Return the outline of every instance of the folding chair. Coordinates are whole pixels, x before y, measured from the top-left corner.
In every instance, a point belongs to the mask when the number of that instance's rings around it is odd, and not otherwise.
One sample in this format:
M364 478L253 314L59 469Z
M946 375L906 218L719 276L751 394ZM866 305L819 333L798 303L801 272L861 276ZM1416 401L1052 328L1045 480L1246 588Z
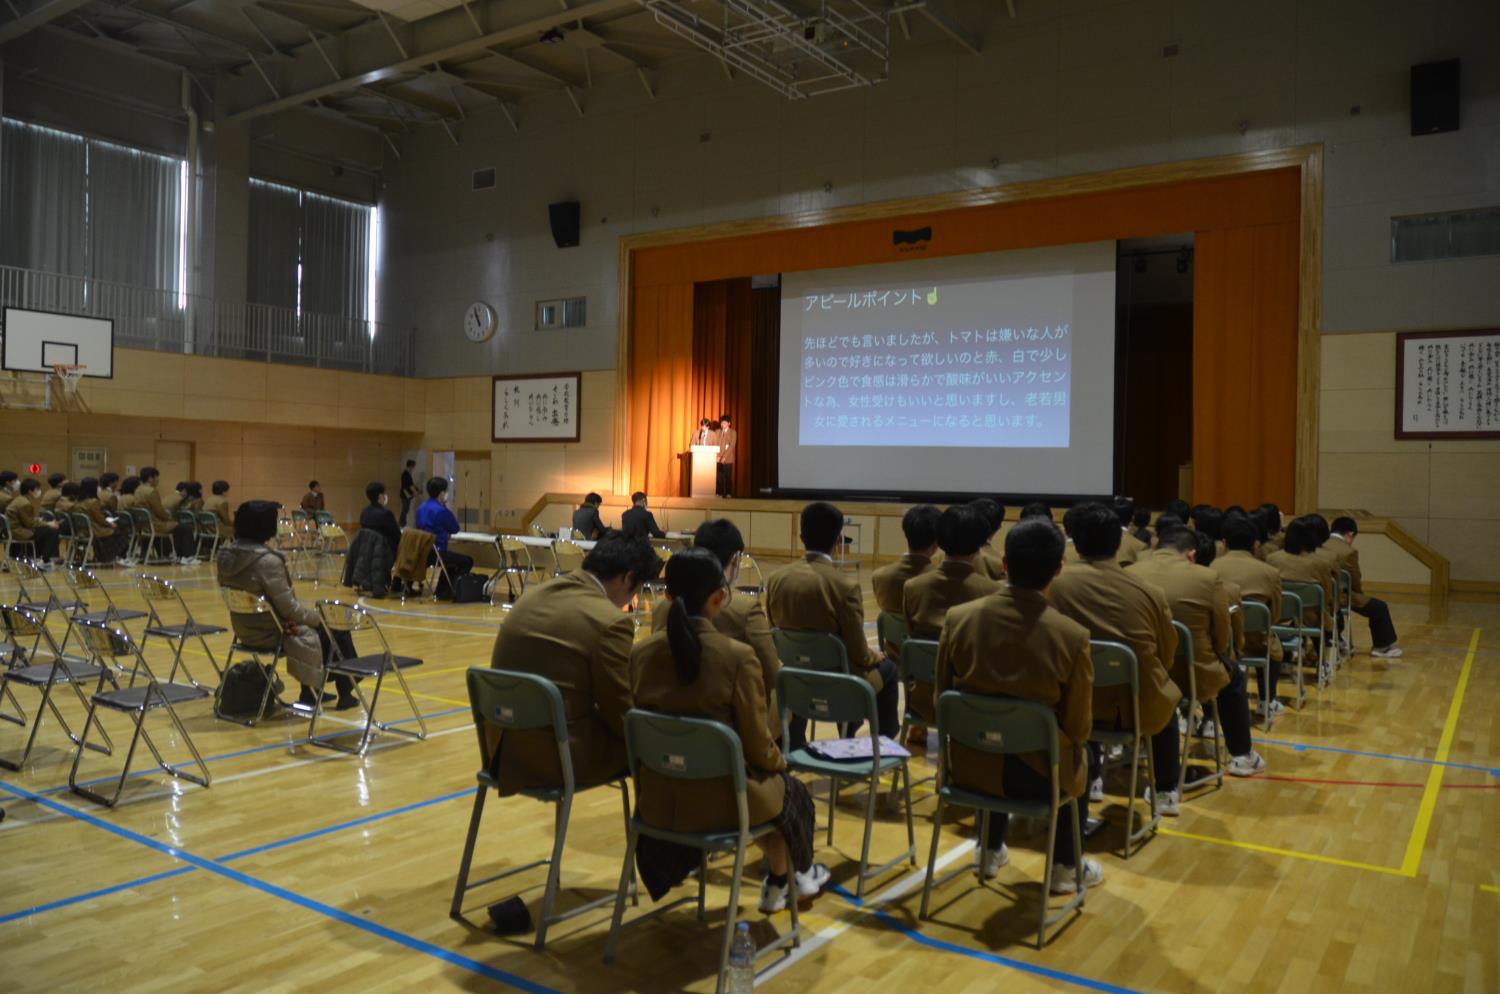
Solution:
M135 532L140 542L140 561L142 565L155 565L172 563L175 559L175 555L159 555L157 550L161 541L172 542L172 535L156 535L153 516L148 508L134 507L129 509Z
M326 525L334 525L336 522L334 515L326 510L314 512L313 519L313 524L319 528Z
M349 541L346 533L338 524L331 522L318 525L317 557L314 564L314 586L320 585L325 560L331 560L336 564L339 558L348 555ZM335 575L340 576L343 570L335 565ZM329 512L318 512L323 515Z
M19 588L15 600L17 605L41 612L44 620L54 610L72 608L60 599L47 574L36 561L25 559L10 559L9 563L11 575Z
M558 914L554 914L560 887L561 866L574 798L579 792L606 785L616 787L622 792L623 813L628 832L630 817L629 789L626 779L577 785L571 759L567 721L560 692L554 682L537 675L476 666L467 671L468 693L479 746L480 761L473 807L450 910L450 918L461 919L464 893L483 885L540 866L548 866L548 876L538 916L535 948L543 951L549 927L616 901L613 893ZM551 857L530 862L470 883L469 876L485 801L490 790L499 791L497 772L487 737L487 727L493 725L507 731L551 729L557 743L562 785L555 788L522 788L519 796L554 805L554 838ZM634 873L629 878L631 897L635 898Z
M909 637L905 616L882 610L877 618L877 637L882 650L886 655L899 662L901 647Z
M116 561L120 565L129 567L136 563L136 553L138 549L138 539L134 519L128 509L118 512L113 519L113 524L120 539L120 545L121 553Z
M1082 838L1077 799L1060 791L1060 751L1055 714L1039 702L946 691L937 700L937 740L942 774L919 916L928 920L931 891L971 868L962 865L935 881L936 866L945 806L953 805L978 812L980 840L984 840L992 813L1047 819L1045 867L1038 920L1037 949L1043 948L1048 928L1084 905L1087 891L1082 854ZM1001 797L955 786L950 750L952 742L985 754L1004 756L1041 751L1047 754L1052 797L1046 802ZM1076 893L1054 914L1048 915L1055 857L1057 820L1064 806L1069 808L1079 857L1075 864ZM988 889L981 872L978 886Z
M1243 630L1246 636L1257 634L1265 639L1266 648L1262 655L1242 655L1238 661L1241 668L1247 672L1253 668L1258 674L1257 681L1260 692L1260 710L1265 730L1269 731L1274 723L1274 718L1271 712L1270 678L1272 662L1270 658L1269 647L1273 635L1269 606L1259 601L1247 599L1242 601Z
M206 641L206 636L226 633L227 629L221 626L198 623L177 587L165 578L151 574L139 574L137 578L137 588L148 609L147 623L139 647L143 653L147 643L152 636L165 639L174 651L173 665L167 679L168 684L173 681L180 666L193 687L201 686L182 657L189 638L196 638L215 671L216 678L222 681L223 672ZM183 621L169 625L163 619L158 608L175 602L181 610Z
M761 569L755 559L747 553L741 553L739 559L739 578L735 586L735 590L751 594L758 598L764 593L765 585L764 579ZM747 576L753 574L754 579L752 583L745 582Z
M260 704L253 717L246 718L227 713L223 709L223 695L227 681L221 678L214 695L214 715L221 719L252 727L265 718L273 695L278 663L285 659L284 638L279 634L285 626L276 615L273 607L264 596L231 587L219 587L234 630L224 666L225 674L231 670L236 652L250 656L250 661L262 668L265 673L265 687ZM235 621L236 617L252 618L268 615L278 633L275 644L271 649L258 648L241 641ZM269 664L263 661L268 652L270 656Z
M146 682L127 688L96 692L92 697L84 727L69 774L69 788L81 796L111 808L117 803L128 775L138 741L144 741L160 769L173 777L206 787L210 784L211 774L176 711L177 705L208 698L209 692L198 686L158 681L140 648L122 629L95 622L82 622L79 626L86 645L98 657L116 660L122 657L134 657L132 673L144 676ZM101 709L132 716L134 730L124 763L112 794L107 796L78 781L79 766L92 728L97 722L104 730L98 714ZM164 709L201 775L196 775L166 762L145 728L147 714Z
M34 540L21 540L13 538L8 519L0 512L0 558L10 559L14 551L22 551L26 553L25 558L35 559L36 553ZM19 546L19 550L12 549Z
M697 913L700 921L705 920L707 864L710 854L732 851L734 858L715 994L725 994L725 974L737 919L742 875L749 843L778 829L772 821L753 826L749 823L745 763L739 737L731 728L715 721L664 715L633 708L625 715L625 733L629 770L633 778L643 766L664 777L692 782L727 779L732 783L737 803L737 828L720 832L688 833L652 826L637 814L629 819L627 843L604 960L608 964L615 962L621 931L657 917L695 899L689 895L653 909L627 923L622 922L626 896L633 884L635 854L639 837L646 836L697 849L702 854L698 874ZM756 959L775 950L800 947L801 934L796 899L787 901L792 928L769 943L757 945Z
M76 553L75 547L76 543L71 517L68 513L58 514L54 512L43 512L42 520L51 522L57 525L59 539L57 556L62 563L67 564L72 562Z
M1288 594L1294 595L1300 603L1302 612L1296 616L1295 633L1300 645L1306 640L1311 640L1317 651L1317 686L1320 690L1327 686L1332 677L1332 666L1328 658L1327 632L1328 612L1324 589L1320 583L1283 580L1283 602ZM1316 612L1316 624L1308 625L1307 616ZM1299 673L1306 660L1299 652Z
M581 547L572 541L558 539L552 541L551 547L554 558L554 576L560 576L581 569L585 554Z
M863 900L866 882L907 861L916 866L916 850L911 803L910 774L906 756L881 756L878 715L873 687L861 677L783 667L777 674L776 691L782 716L783 741L790 743L790 715L857 726L867 720L870 726L872 759L861 761L830 761L802 748L791 749L785 754L789 770L829 777L827 844L832 847L838 785L863 782L868 789L857 885L856 898ZM880 778L889 771L898 784L904 778L908 788L904 791L908 850L877 867L869 868L869 857Z
M74 605L68 616L69 625L62 644L64 651L73 637L75 623L82 621L100 622L121 627L124 622L148 617L147 612L119 608L105 586L92 571L81 567L68 567L64 575L74 599ZM89 599L96 594L102 597L105 606L102 611L93 609L89 603Z
M1178 635L1176 661L1183 664L1188 676L1189 689L1186 698L1187 726L1180 752L1179 791L1187 799L1184 792L1211 785L1216 789L1222 786L1225 774L1222 758L1222 729L1216 697L1201 701L1197 696L1193 634L1183 623L1175 620L1172 623ZM1205 718L1213 717L1213 772L1190 780L1187 777L1191 742L1194 737L1195 708L1201 708Z
M1151 737L1142 735L1140 730L1138 661L1132 649L1118 642L1091 640L1090 645L1094 669L1094 685L1096 689L1119 686L1128 687L1131 701L1132 720L1130 729L1111 729L1094 726L1088 739L1105 747L1117 746L1127 750L1130 775L1122 859L1128 859L1132 853L1132 844L1136 849L1159 828L1160 816L1157 805L1157 791L1151 789L1148 801L1150 816L1149 821L1138 829L1134 828L1137 794L1143 743L1148 771L1154 771L1154 751Z
M88 513L72 512L65 516L70 522L73 539L68 556L64 559L65 564L87 567L95 556L95 541L92 523Z
M196 551L202 554L204 544L207 543L209 547L206 558L211 561L215 558L220 541L219 520L213 512L200 512L194 513Z
M1303 640L1300 633L1303 629L1304 614L1301 598L1284 587L1282 592L1281 613L1271 628L1272 635L1281 641L1285 653L1290 653L1292 670L1297 690L1295 707L1301 711L1306 699L1303 668Z
M357 747L349 748L336 742L337 735L318 737L315 727L322 705L314 706L307 738L313 744L357 755L364 755L374 729L424 741L427 735L424 718L404 678L403 670L423 665L422 659L395 655L374 616L363 607L334 600L319 600L316 606L334 647L332 657L325 666L325 675L350 677L367 716ZM375 721L375 715L386 674L394 674L420 730L413 732ZM351 639L355 632L371 632L380 642L382 650L378 653L342 658L334 633L347 633ZM359 681L374 676L374 690L367 702L359 686Z
M496 575L496 582L502 576L506 578L507 590L507 601L513 603L519 596L511 585L511 577L520 576L520 595L524 595L529 578L538 569L533 562L528 546L516 538L508 536L499 536L498 541L501 560Z
M1339 627L1342 639L1347 639L1347 644L1342 641L1338 642L1342 660L1346 660L1352 657L1354 649L1352 622L1352 572L1347 569L1341 569L1339 576L1338 598Z
M841 639L829 632L784 629L774 628L772 633L779 659L783 667L792 667L823 672L850 674L847 651ZM812 722L806 729L809 738L816 738L816 723ZM792 723L792 727L801 730L806 723L799 715ZM789 746L792 740L783 740Z
M33 749L45 712L49 708L74 746L80 743L52 697L53 687L60 683L71 687L85 711L89 709L89 699L79 685L88 680L97 680L95 692L102 691L106 680L117 687L113 672L106 666L98 666L65 657L46 626L43 618L35 612L19 607L0 604L0 614L6 632L13 645L20 639L31 638L35 643L46 642L52 660L46 664L37 662L35 653L28 655L21 665L0 669L0 719L25 727L29 722L12 689L13 684L38 690L41 696L24 749L16 760L0 757L0 767L20 771ZM113 744L105 733L104 744L90 747L101 754L111 755ZM14 715L4 712L3 705L7 699L16 708Z
M899 660L900 678L905 689L914 683L926 685L929 689L935 686L936 657L939 643L935 640L909 639L902 644ZM905 744L908 731L914 727L930 730L933 724L913 708L908 691L904 699L902 719L897 741ZM923 784L936 779L935 775L918 779L917 784Z

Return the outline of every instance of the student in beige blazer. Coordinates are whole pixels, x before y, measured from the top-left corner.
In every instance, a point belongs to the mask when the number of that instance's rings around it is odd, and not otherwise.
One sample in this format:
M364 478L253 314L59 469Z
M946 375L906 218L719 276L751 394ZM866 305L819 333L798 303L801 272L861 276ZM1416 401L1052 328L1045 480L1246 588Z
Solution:
M863 597L857 580L834 565L831 554L843 534L844 514L831 503L813 502L801 511L801 539L806 551L805 558L774 573L766 580L765 609L772 626L784 629L828 632L838 636L845 646L850 673L866 678L875 689L881 734L894 735L899 727L898 669L894 661L871 652L866 641ZM804 744L805 720L795 719L791 723L792 749Z
M1116 497L1112 506L1118 519L1122 532L1121 543L1118 551L1119 561L1124 565L1129 565L1149 551L1150 546L1130 532L1134 522L1135 508L1134 501L1127 497Z
M1397 644L1397 634L1392 622L1388 605L1381 599L1371 597L1362 590L1362 576L1358 552L1353 546L1358 534L1357 524L1351 516L1340 516L1333 521L1331 530L1332 534L1325 546L1335 553L1340 569L1348 570L1351 576L1351 609L1369 621L1373 644L1372 655L1381 658L1394 658L1402 655L1402 650Z
M723 414L720 418L717 438L718 450L716 470L716 492L718 496L727 498L733 496L733 473L736 457L738 432L733 428L729 414Z
M903 609L903 589L908 581L932 569L932 561L937 551L937 523L941 512L932 504L923 504L909 508L902 517L902 530L908 546L908 552L895 562L874 570L871 575L872 588L878 608L882 611L900 615Z
M215 480L211 486L212 495L204 499L203 511L214 514L217 520L218 535L222 539L231 539L233 535L233 519L226 494L230 491L229 482L222 480Z
M983 497L973 500L971 504L985 522L988 533L976 559L974 565L977 572L992 580L1003 580L1005 576L1002 553L993 545L994 539L1001 529L1005 516L1005 506L993 498Z
M1212 568L1225 582L1237 584L1243 599L1259 601L1267 606L1273 625L1280 616L1282 599L1280 575L1274 567L1255 557L1257 528L1248 515L1228 514L1222 528L1226 552L1213 560ZM1246 634L1243 648L1246 654L1257 656L1267 655L1272 664L1264 670L1257 670L1257 680L1268 680L1266 695L1270 698L1272 716L1283 713L1284 707L1277 698L1277 680L1283 655L1280 639L1259 634Z
M828 870L812 863L813 806L807 787L786 772L786 761L769 732L769 715L760 662L750 647L719 632L714 621L730 596L721 561L708 549L692 548L673 554L666 567L668 604L663 628L635 646L631 654L632 692L636 707L657 712L719 721L735 730L740 738L745 765L749 824L775 823L780 831L760 837L755 844L765 852L769 871L761 889L760 911L769 915L786 908L795 869L797 899L815 896L829 878ZM676 780L642 768L637 775L638 816L652 826L683 832L730 831L738 825L738 807L729 783ZM637 862L649 892L658 898L700 864L698 851L641 840Z
M40 481L29 478L20 483L19 490L6 506L5 513L13 542L33 542L36 561L45 563L57 558L60 538L58 526L54 522L42 521L39 514Z
M529 589L515 604L502 625L493 647L491 665L497 668L540 675L556 683L563 696L574 774L578 785L592 785L621 777L626 767L622 717L632 705L629 662L636 627L626 609L646 582L658 576L662 562L645 539L604 538L590 551L579 570ZM495 751L490 763L504 795L525 788L560 787L562 782L555 739L551 730L504 731L491 727L487 739Z
M1059 790L1077 799L1080 824L1088 819L1086 743L1092 726L1093 667L1087 630L1049 605L1044 591L1062 567L1063 539L1051 521L1032 520L1017 524L1005 538L1005 564L1009 582L1004 589L949 610L943 626L938 653L935 690L938 695L950 690L1034 701L1054 709L1059 739ZM1051 771L1045 754L1029 753L1013 758L980 753L950 742L949 761L955 786L1021 799L1051 799ZM1051 887L1055 894L1076 891L1075 867L1081 857L1086 886L1101 884L1104 874L1096 861L1082 856L1082 841L1075 836L1071 817L1059 817L1054 840L1055 865ZM980 874L992 878L1009 859L1005 843L1009 817L991 813Z
M153 531L156 536L171 536L179 563L186 565L196 564L196 560L193 556L195 549L194 529L190 525L181 524L166 510L158 490L160 474L156 467L142 467L140 478L140 484L135 492L137 506L146 508L151 514Z

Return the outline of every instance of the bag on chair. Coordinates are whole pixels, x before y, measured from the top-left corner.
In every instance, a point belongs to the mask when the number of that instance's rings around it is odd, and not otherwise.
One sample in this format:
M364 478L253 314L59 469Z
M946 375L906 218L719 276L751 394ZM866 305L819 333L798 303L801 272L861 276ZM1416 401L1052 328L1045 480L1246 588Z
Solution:
M259 711L270 675L270 667L251 659L232 664L224 673L222 685L216 707L217 714L237 717L254 717ZM274 713L277 707L276 697L284 690L284 683L276 676L271 692L271 699L267 706L267 714Z
M481 602L487 600L486 586L489 580L487 575L471 572L458 578L455 584L452 601L456 604Z

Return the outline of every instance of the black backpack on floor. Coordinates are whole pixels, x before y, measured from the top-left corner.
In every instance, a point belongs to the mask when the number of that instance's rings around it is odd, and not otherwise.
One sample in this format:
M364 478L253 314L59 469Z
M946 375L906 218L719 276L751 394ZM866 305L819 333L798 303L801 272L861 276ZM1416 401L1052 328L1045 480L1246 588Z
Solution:
M490 578L483 574L471 572L458 578L456 582L453 597L453 604L470 603L487 601L486 588Z

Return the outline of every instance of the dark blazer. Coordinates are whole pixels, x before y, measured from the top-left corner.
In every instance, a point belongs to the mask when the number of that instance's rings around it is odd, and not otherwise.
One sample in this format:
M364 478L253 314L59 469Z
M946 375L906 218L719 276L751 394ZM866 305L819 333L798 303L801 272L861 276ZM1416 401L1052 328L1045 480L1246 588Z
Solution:
M390 544L392 557L401 542L401 530L394 516L390 510L377 504L368 504L361 511L359 522L361 531L368 530L383 535Z
M586 540L595 540L603 537L606 529L599 515L597 507L583 506L573 512L571 527L578 536Z
M665 538L665 533L658 525L651 511L645 507L633 506L624 512L621 517L621 531L627 536L647 536L658 539Z

